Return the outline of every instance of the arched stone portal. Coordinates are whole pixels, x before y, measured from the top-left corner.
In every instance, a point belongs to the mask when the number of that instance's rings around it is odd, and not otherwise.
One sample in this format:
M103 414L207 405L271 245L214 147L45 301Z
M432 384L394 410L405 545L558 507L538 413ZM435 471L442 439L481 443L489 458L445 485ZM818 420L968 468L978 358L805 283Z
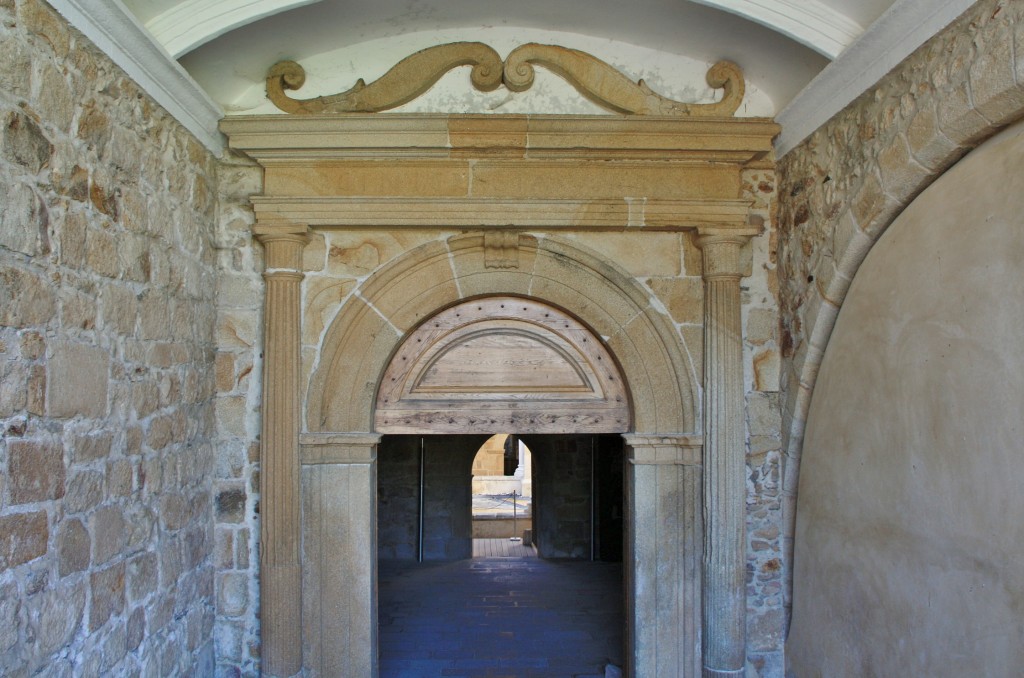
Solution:
M380 434L374 416L381 380L402 340L429 318L465 301L500 295L536 301L564 311L601 342L628 386L630 408L626 430L626 511L627 670L630 675L731 676L742 674L745 658L745 450L740 278L750 274L747 243L762 230L743 194L741 172L770 165L770 139L779 129L768 120L728 118L401 115L234 118L222 124L234 148L245 150L263 166L265 194L252 197L266 264L260 491L260 590L262 668L264 675L376 676L375 456ZM333 236L351 231L412 244L394 248L363 273L339 281L329 270L310 268L306 242L314 240L326 260ZM668 253L674 292L658 292L614 261L630 258L640 268ZM688 330L673 323L668 306L681 303L704 311ZM312 290L335 289L337 307L323 306ZM311 341L304 331L326 319L328 327Z
M323 675L372 675L376 649L372 637L338 644L338 635L376 627L374 525L375 447L381 433L486 433L499 429L519 433L627 433L627 521L644 529L627 529L626 578L628 635L633 667L688 663L697 671L698 653L682 651L699 645L702 536L701 517L701 439L694 426L698 419L693 371L680 336L639 285L616 266L579 247L551 238L518 237L519 270L487 269L484 236L470 233L416 249L366 281L341 309L329 330L306 397L308 433L302 435L302 474L304 557L303 618L306 662ZM466 384L434 383L434 392L448 395L433 407L416 398L391 408L393 395L411 390L400 385L444 354L463 346L466 330L517 330L537 343L562 344L552 353L575 363L575 376L588 385L571 394L563 387L533 389L534 405L522 402L525 393L478 385L462 412L452 412L452 393ZM445 336L448 342L419 350L417 338ZM656 647L670 638L676 649L671 652ZM610 367L598 377L593 371L606 361ZM566 415L552 420L542 414L558 411ZM556 329L543 325L553 320L561 323ZM487 400L487 418L478 406Z

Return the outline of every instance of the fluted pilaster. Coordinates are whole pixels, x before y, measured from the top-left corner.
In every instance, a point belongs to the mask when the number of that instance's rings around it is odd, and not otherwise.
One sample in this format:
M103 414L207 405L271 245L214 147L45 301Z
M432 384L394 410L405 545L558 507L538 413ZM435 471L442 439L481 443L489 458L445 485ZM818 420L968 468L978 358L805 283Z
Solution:
M260 551L260 614L263 675L281 678L295 676L302 668L301 610L300 476L299 457L300 403L300 370L302 250L308 240L303 230L291 227L286 230L265 229L257 236L265 249L264 359L263 368L260 503L261 530Z
M627 625L629 655L627 676L671 676L679 678L697 678L700 674L701 577L702 449L700 436L628 434L623 436L627 446L626 489L629 523L637 527L628 532L626 547Z
M697 241L703 252L703 273L705 285L704 346L705 368L705 430L704 499L705 523L703 621L703 673L705 678L742 675L745 667L746 637L745 558L745 450L740 279L742 275L741 248L750 237L744 233L701 234Z

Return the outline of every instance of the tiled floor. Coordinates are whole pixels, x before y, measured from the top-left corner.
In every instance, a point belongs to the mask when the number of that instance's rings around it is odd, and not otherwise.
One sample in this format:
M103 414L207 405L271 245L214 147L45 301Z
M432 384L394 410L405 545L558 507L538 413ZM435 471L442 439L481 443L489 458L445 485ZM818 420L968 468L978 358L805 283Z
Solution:
M623 625L621 564L549 561L536 558L509 558L505 557L434 563L381 561L379 599L381 678L515 677L562 678L603 676L606 664L622 665Z

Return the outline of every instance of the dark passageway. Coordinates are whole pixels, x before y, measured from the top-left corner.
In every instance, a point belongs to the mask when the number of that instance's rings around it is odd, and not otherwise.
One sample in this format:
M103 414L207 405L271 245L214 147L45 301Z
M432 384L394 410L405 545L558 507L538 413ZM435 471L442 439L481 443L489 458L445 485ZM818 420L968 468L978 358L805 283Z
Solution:
M470 466L482 440L480 436L386 436L380 446L378 483L379 613L380 670L382 678L499 676L568 678L605 676L606 665L623 666L624 629L622 546L622 441L618 436L548 436L530 436L536 492L535 513L525 519L524 528L530 528L538 544L507 539L472 539L470 525Z

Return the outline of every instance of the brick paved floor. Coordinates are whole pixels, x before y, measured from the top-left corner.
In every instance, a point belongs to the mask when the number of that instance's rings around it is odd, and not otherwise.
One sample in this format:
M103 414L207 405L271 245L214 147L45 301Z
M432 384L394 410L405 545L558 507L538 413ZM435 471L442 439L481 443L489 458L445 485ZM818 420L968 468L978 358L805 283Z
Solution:
M381 561L379 566L380 678L488 677L545 678L603 677L606 664L622 665L623 624L621 563L547 561L536 558L479 558L471 560L435 563Z

